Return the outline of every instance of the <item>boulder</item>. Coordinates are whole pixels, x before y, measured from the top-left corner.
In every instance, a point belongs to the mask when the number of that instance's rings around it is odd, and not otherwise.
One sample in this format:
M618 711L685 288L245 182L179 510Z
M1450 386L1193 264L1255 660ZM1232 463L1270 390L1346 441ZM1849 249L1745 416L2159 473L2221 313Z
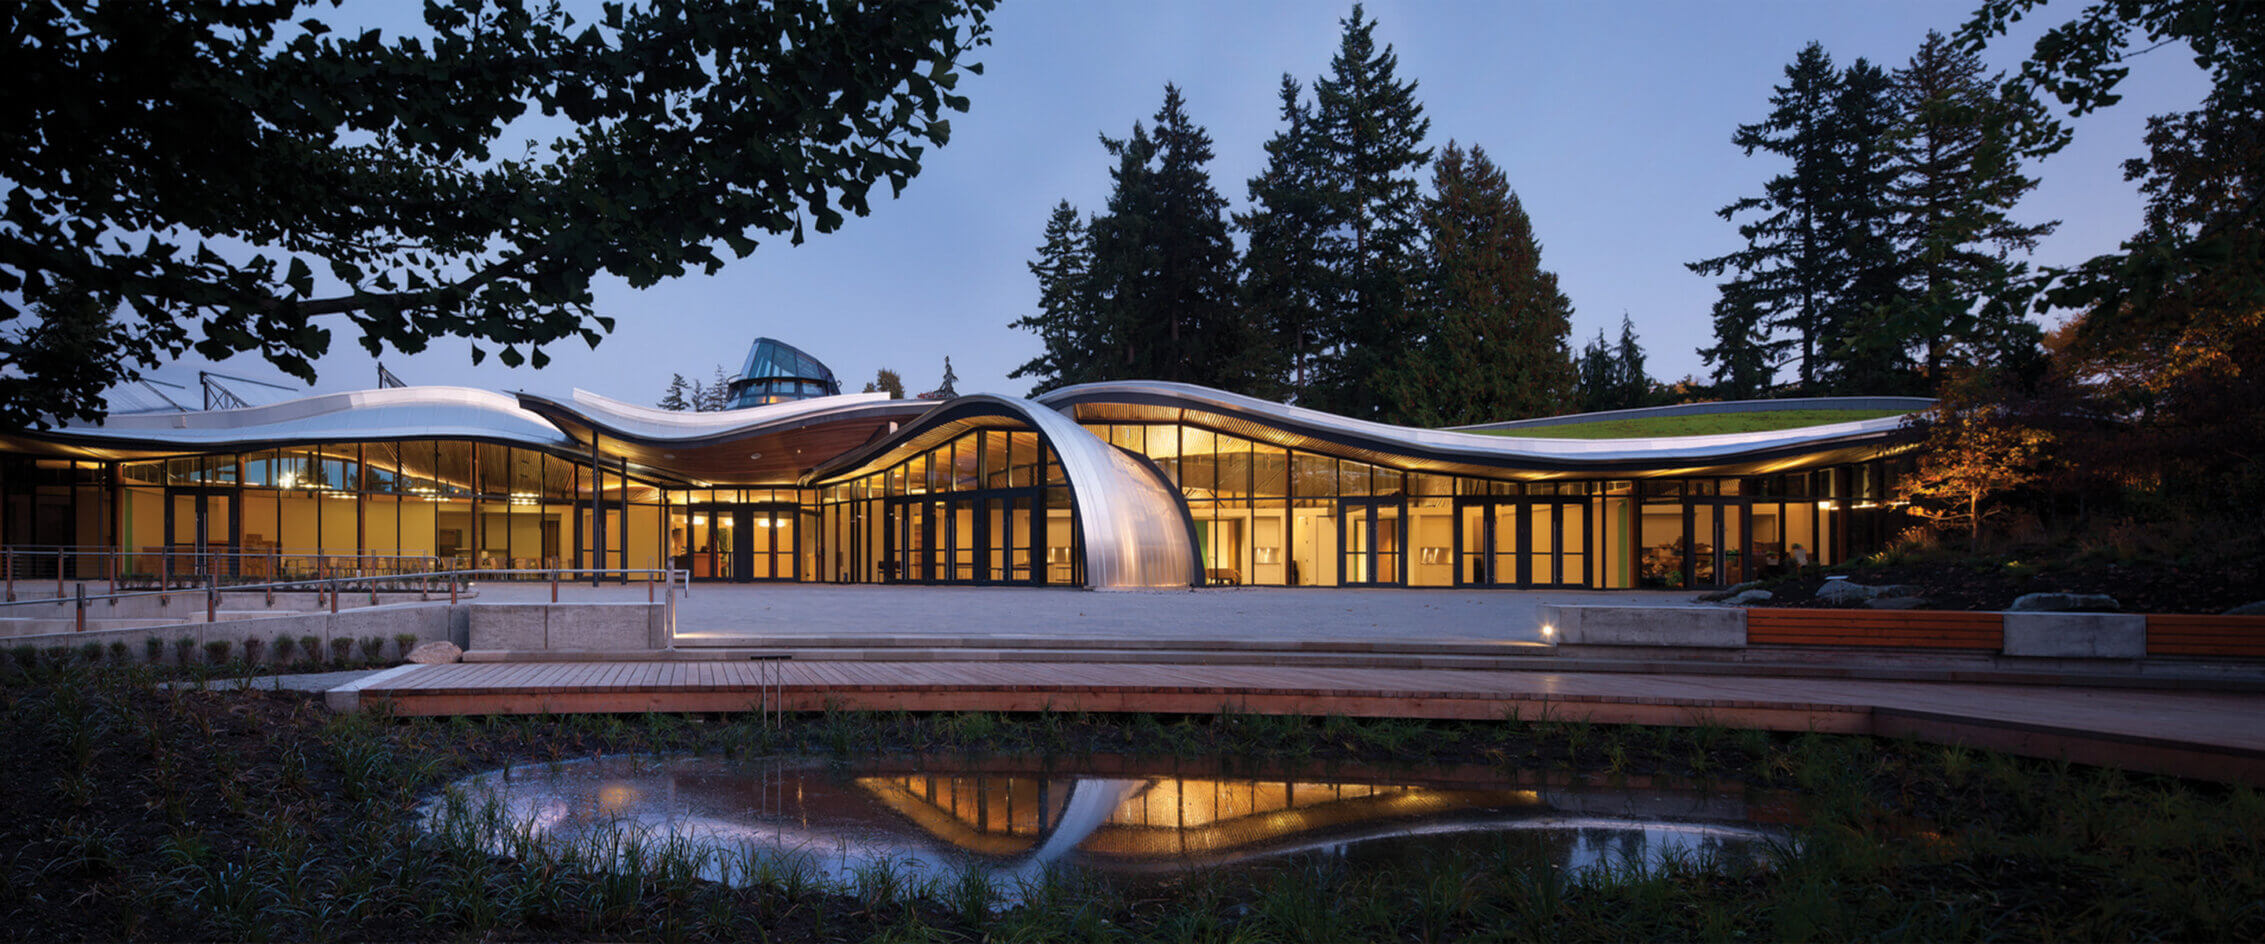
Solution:
M1867 600L1863 604L1866 608L1884 610L1904 610L1925 608L1929 603L1925 598L1916 596L1878 596Z
M1815 592L1816 599L1823 602L1845 605L1852 604L1868 599L1876 594L1876 589L1847 580L1828 580Z
M2260 600L2231 608L2225 611L2223 615L2265 616L2265 600Z
M1774 597L1771 591L1759 589L1747 589L1729 596L1724 602L1733 605L1742 606L1770 600Z
M2016 598L2008 608L2008 612L2115 612L2121 609L2114 597L2102 594L2048 593L2029 593Z
M430 641L418 645L409 652L406 662L417 664L444 664L460 662L464 650L449 641Z

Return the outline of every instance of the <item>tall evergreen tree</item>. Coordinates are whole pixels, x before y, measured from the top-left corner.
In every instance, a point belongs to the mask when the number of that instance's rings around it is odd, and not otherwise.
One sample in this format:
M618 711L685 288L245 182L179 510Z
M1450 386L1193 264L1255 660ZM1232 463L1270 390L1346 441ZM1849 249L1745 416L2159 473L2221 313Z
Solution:
M1896 220L1895 237L1901 259L1900 294L1892 314L1894 329L1906 339L1930 389L1938 389L1952 364L2001 365L2023 361L2037 349L2039 331L2007 297L2025 277L2026 265L2009 260L2010 252L2030 250L2058 224L2025 225L2011 220L2009 211L2038 181L2023 174L2015 129L2021 121L2036 119L2036 102L2004 93L2002 75L1986 75L1979 57L1937 32L1930 32L1914 57L1894 74L1893 100L1900 120L1888 139L1895 172L1886 194Z
M1784 345L1769 341L1764 323L1766 313L1743 293L1741 285L1723 285L1712 312L1716 345L1698 351L1711 367L1716 394L1726 399L1752 399L1766 395L1773 384L1777 366L1776 354Z
M1032 396L1063 386L1097 379L1103 344L1092 301L1090 241L1085 223L1078 211L1064 199L1050 213L1037 259L1026 265L1039 284L1039 309L1011 324L1037 333L1042 345L1042 353L1009 373L1011 378L1035 377Z
M1764 331L1788 330L1798 382L1805 392L1819 389L1820 341L1826 336L1828 307L1841 286L1828 221L1839 180L1840 156L1835 153L1832 116L1840 96L1841 76L1820 44L1811 42L1785 70L1786 82L1773 91L1770 114L1761 122L1740 126L1731 140L1749 156L1762 151L1787 159L1792 167L1765 184L1763 196L1743 198L1717 211L1725 221L1752 214L1738 229L1748 246L1736 252L1688 264L1694 272L1712 276L1736 273L1723 287L1764 314ZM1734 338L1733 350L1753 341ZM1775 343L1759 342L1766 355Z
M878 369L875 379L865 384L862 393L884 393L892 400L905 398L905 391L901 377L896 371L885 367Z
M1556 276L1540 267L1540 248L1528 217L1500 169L1476 145L1467 152L1451 141L1434 163L1434 195L1424 208L1423 221L1429 242L1429 266L1419 304L1432 324L1425 348L1417 352L1407 407L1420 425L1443 426L1556 414L1568 403L1574 382L1566 341L1570 328L1571 302L1558 288Z
M1328 340L1325 319L1329 311L1334 274L1326 264L1324 247L1331 241L1332 200L1322 181L1325 175L1310 107L1302 102L1300 85L1285 73L1279 91L1282 126L1266 144L1267 163L1261 173L1247 182L1248 212L1234 216L1235 225L1248 236L1239 272L1241 305L1269 340L1264 389L1252 392L1288 400L1303 399Z
M1644 364L1645 355L1637 339L1631 319L1624 314L1618 342L1609 341L1601 328L1595 340L1585 345L1578 361L1575 399L1579 409L1586 413L1648 406L1653 397L1653 385Z
M1860 58L1843 73L1827 123L1835 182L1825 203L1820 227L1830 252L1834 284L1817 327L1819 364L1811 380L1824 392L1852 394L1904 392L1911 384L1912 373L1907 353L1909 330L1897 320L1899 263L1888 194L1895 170L1890 159L1889 136L1897 121L1888 74Z
M1137 124L1127 139L1102 138L1105 146L1119 162L1107 211L1091 223L1091 279L1102 322L1113 345L1111 375L1188 382L1230 389L1241 389L1257 371L1250 361L1259 339L1248 335L1234 296L1235 251L1226 231L1225 202L1212 185L1207 166L1213 157L1211 138L1189 118L1180 90L1167 83L1152 135Z
M657 406L661 409L681 412L691 408L686 396L689 389L687 382L681 373L674 374Z
M1420 253L1419 218L1422 200L1415 176L1431 156L1421 145L1430 127L1415 96L1416 83L1397 78L1397 56L1388 44L1379 50L1374 37L1375 24L1357 3L1342 25L1341 42L1327 76L1315 82L1313 143L1335 237L1321 244L1323 263L1335 276L1324 312L1328 346L1311 390L1317 405L1348 416L1394 421L1408 419L1404 406L1412 360L1428 333L1409 305L1411 277Z
M1621 408L1632 408L1648 405L1652 398L1653 385L1645 364L1645 354L1638 341L1631 318L1624 312L1615 358L1614 385Z
M730 379L720 364L714 367L712 382L699 390L702 395L702 402L697 406L698 410L707 412L722 411L730 408L732 400L730 388Z

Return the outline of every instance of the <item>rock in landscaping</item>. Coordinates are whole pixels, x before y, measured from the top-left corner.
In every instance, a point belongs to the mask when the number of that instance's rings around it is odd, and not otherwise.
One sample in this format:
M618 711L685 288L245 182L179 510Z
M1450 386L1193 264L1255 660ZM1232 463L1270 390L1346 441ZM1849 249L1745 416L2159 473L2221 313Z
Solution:
M2120 612L2120 606L2114 597L2102 594L2052 593L2029 593L2016 598L2007 610L2014 612Z
M1914 596L1880 596L1866 600L1863 604L1866 608L1884 610L1905 610L1925 608L1929 603L1925 598Z
M408 655L406 661L415 664L445 664L459 662L462 657L462 649L451 642L443 641L430 641L416 646Z
M1876 596L1876 589L1846 580L1828 580L1815 592L1816 599L1823 602L1839 604L1851 604Z
M1724 602L1733 605L1747 605L1770 600L1774 597L1771 591L1758 589L1747 589L1728 597Z
M2265 615L2265 599L2234 607L2225 611L2223 615L2241 615L2258 616Z

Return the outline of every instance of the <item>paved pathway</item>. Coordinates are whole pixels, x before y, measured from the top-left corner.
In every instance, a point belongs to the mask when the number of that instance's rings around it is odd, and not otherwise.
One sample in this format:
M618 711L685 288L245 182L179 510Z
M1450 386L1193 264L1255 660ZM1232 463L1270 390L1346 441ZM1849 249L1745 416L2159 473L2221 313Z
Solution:
M1471 719L1523 718L1873 734L1970 745L2087 763L2265 785L2265 700L2251 695L1947 683L1724 676L1704 677L1583 672L1057 663L708 662L474 663L399 667L333 690L325 698L336 709L351 710L382 702L407 715L675 711L732 712L780 705L803 712L823 709L981 711L1081 710L1210 713L1232 705L1243 711Z
M1432 642L1538 641L1537 608L1546 603L1591 603L1621 605L1690 605L1691 593L1640 592L1305 588L1221 588L1197 590L1087 591L1070 589L793 584L771 585L702 585L679 599L678 636L694 646L727 643L731 636L984 635L1004 637L1207 638L1267 641L1316 640L1418 640ZM560 601L643 600L647 591L639 585L594 587L562 584ZM548 601L550 586L495 582L478 586L482 601Z

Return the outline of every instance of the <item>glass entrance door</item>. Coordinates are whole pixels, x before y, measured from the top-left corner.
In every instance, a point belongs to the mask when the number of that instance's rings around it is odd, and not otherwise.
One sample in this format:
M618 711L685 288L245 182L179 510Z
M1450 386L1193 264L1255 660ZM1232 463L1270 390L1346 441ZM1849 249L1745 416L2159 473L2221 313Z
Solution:
M744 520L743 531L748 537L747 574L739 579L791 581L799 579L796 551L798 544L798 509L791 505L768 505L739 508L736 513Z
M1576 587L1588 584L1588 507L1585 499L1477 497L1457 500L1457 585L1507 587Z
M885 581L988 584L1011 583L1045 584L1047 576L1039 562L1047 558L1043 490L1035 488L1015 488L890 500L882 569Z
M236 528L234 494L228 491L197 489L170 489L167 507L169 572L178 575L231 575L235 573L233 554Z
M1746 539L1745 508L1742 503L1693 502L1690 507L1692 587L1731 586L1749 579L1749 547Z
M1402 556L1401 525L1404 514L1401 499L1343 499L1339 506L1340 518L1343 522L1341 554L1342 586L1388 586L1402 583Z

